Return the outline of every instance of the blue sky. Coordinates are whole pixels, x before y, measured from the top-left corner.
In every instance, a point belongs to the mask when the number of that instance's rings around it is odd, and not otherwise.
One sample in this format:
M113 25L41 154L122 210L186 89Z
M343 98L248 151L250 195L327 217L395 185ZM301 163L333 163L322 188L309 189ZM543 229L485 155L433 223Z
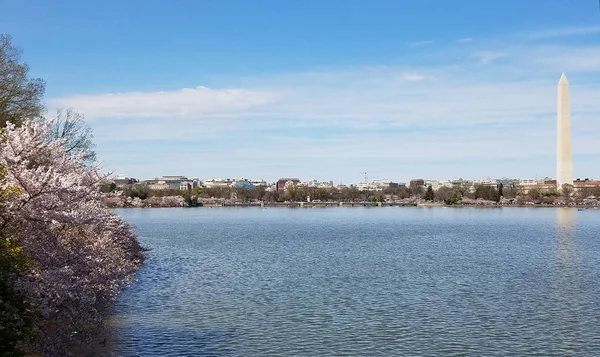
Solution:
M556 83L564 70L571 84L572 123L576 177L600 177L600 8L597 0L516 0L494 1L469 0L371 1L338 0L272 1L30 1L0 0L0 32L12 34L34 74L47 80L46 100L50 116L56 108L73 108L83 113L93 130L103 170L144 179L171 173L203 178L242 177L274 180L281 176L349 182L361 181L361 171L369 171L369 178L405 181L417 177L436 179L503 177L542 177L555 175Z

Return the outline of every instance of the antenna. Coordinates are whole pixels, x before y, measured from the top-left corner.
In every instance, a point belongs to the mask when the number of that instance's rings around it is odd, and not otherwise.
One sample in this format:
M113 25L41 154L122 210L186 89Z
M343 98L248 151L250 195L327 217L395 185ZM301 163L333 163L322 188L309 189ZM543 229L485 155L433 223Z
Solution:
M367 183L368 183L368 180L367 171L363 171L359 172L359 173L364 175L364 182Z

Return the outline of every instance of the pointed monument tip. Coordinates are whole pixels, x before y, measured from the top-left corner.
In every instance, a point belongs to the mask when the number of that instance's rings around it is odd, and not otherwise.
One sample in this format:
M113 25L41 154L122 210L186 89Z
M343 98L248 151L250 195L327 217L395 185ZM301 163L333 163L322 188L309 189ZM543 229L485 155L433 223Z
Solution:
M560 84L567 84L569 83L566 76L564 72L563 72L560 78L559 83Z

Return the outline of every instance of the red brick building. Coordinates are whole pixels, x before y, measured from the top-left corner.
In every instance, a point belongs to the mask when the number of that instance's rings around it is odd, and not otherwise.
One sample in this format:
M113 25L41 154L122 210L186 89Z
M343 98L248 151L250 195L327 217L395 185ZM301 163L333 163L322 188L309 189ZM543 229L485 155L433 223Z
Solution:
M277 182L276 186L276 190L279 191L285 191L286 184L288 184L288 182L292 182L292 183L296 184L300 183L300 180L296 178L280 178Z
M409 186L409 187L424 186L425 184L425 180L423 179L414 179L410 181Z
M523 193L527 193L530 189L537 189L542 191L546 191L553 190L558 188L556 183L546 183L542 184L530 185L526 185L518 186L522 189ZM575 190L586 188L600 187L600 181L582 180L573 180L573 186Z

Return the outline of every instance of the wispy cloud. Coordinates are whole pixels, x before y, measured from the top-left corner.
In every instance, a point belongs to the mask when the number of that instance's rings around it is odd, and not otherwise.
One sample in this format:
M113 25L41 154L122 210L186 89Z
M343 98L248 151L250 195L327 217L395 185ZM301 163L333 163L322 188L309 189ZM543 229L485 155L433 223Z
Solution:
M501 52L491 51L481 51L473 54L472 56L478 60L481 64L487 64L495 60L506 56L506 54Z
M435 41L429 40L425 41L419 41L409 42L406 44L410 47L418 47L429 46L435 44Z
M455 42L461 44L468 43L474 40L472 39L474 38L468 37L464 38L461 38L456 40Z
M107 117L145 117L194 116L218 112L235 112L270 103L276 99L276 94L263 91L255 91L243 89L235 89L219 90L202 87L184 88L176 91L166 92L134 92L76 96L67 98L57 98L50 100L50 106L57 107L72 107L84 113L88 118Z
M558 72L600 72L600 45L577 46L567 45L550 45L546 46L541 46L522 51L521 56L528 59L534 63L555 69Z
M434 80L438 79L434 76L416 72L405 72L407 73L403 73L398 77L401 79L407 81L416 82L430 80Z
M549 39L561 37L572 36L576 36L591 35L600 33L600 25L596 26L591 26L569 27L549 29L538 31L531 32L526 34L526 38L533 40Z

